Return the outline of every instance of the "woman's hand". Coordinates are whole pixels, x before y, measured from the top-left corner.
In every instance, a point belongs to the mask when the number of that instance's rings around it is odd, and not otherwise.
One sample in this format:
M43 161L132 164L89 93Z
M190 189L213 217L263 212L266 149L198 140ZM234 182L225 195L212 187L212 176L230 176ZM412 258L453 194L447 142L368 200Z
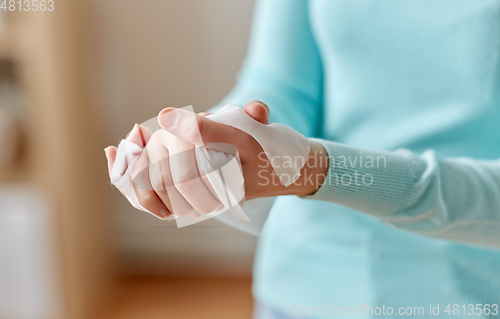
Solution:
M302 196L314 193L324 181L328 168L328 159L325 149L318 143L312 142L308 161L301 171L301 177L289 187L285 187L274 172L260 144L250 135L233 127L214 122L202 115L188 116L189 112L181 109L167 108L160 112L158 120L164 130L190 143L200 146L214 143L223 143L235 146L238 150L245 180L245 193L247 199L284 195L297 195ZM269 109L267 105L258 101L253 101L244 106L245 112L257 121L269 125Z
M159 130L151 134L148 129L137 124L126 139L142 148L141 154L133 161L129 163L130 177L138 201L145 209L161 218L166 218L173 212L179 216L188 216L196 218L203 214L209 213L222 207L211 185L205 177L199 175L194 152L195 146L163 130ZM106 149L110 173L116 157L116 148L112 146Z
M133 164L132 177L139 202L147 209L157 215L167 217L171 212L180 216L198 217L222 207L218 198L205 176L199 174L194 151L195 147L216 143L230 144L237 148L245 182L245 194L247 199L283 195L306 195L314 193L324 181L328 168L328 158L324 149L319 143L312 142L308 161L302 169L300 178L289 187L285 187L275 173L259 143L250 135L233 127L214 122L205 117L206 113L195 116L190 112L181 109L167 108L160 112L158 119L163 129L156 132L146 141L147 145L139 159ZM269 108L263 102L253 101L244 106L244 111L258 122L269 124ZM116 148L110 146L106 151L109 168L113 165ZM133 131L130 136L134 136Z
M137 171L141 172L140 167L144 167L144 152L145 154L144 148L150 140L153 135L149 129L143 126L136 124L130 133L125 139L126 140L139 146L143 150L140 157L136 160L128 163L129 167L125 167L124 169L129 169L136 172L133 179L134 191L142 205L146 204L149 211L160 218L165 218L171 215L170 206L168 198L165 198L164 201L158 198L159 195L154 191L150 185L149 174L142 174L137 177ZM107 158L109 175L111 176L111 172L115 163L117 152L117 147L113 146L109 146L104 150Z

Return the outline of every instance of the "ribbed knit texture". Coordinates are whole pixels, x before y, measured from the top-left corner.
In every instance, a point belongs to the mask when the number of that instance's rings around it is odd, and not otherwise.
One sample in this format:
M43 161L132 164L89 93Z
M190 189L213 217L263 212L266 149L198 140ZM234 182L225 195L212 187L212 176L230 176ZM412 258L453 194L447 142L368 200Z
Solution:
M419 156L405 149L392 152L387 152L364 150L324 140L317 140L326 148L329 158L329 172L323 185L315 194L304 198L333 202L373 216L381 221L398 228L429 236L492 247L500 249L500 161L482 161L464 158L438 160L434 151L428 151Z
M495 318L499 315L446 315L446 305L500 304L500 252L497 248L499 237L500 168L497 161L500 155L500 2L496 0L352 0L259 0L247 58L234 89L220 104L242 105L255 98L266 102L271 107L271 121L286 124L309 137L319 138L331 157L384 156L387 161L385 167L330 166L329 176L334 178L311 197L301 198L290 196L278 199L264 228L257 252L254 271L254 295L263 305L291 318L292 307L322 307L326 304L336 307L364 304L373 307L424 307L425 313L421 318L430 318L429 306L440 306L440 318ZM373 176L373 184L367 186L336 182L336 176L353 176L356 172ZM388 318L359 312L355 318Z

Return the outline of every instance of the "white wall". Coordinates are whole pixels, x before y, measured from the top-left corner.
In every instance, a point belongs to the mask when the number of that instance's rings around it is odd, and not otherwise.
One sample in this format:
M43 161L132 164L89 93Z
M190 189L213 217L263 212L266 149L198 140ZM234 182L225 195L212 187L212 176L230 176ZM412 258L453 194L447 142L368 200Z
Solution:
M196 111L205 110L219 102L235 83L235 77L245 55L253 7L253 0L152 0L146 1L124 0L94 0L95 27L100 38L96 39L95 56L96 60L93 84L98 107L96 114L102 135L103 146L114 144L130 130L134 123L139 123L155 116L164 107L193 105ZM174 224L161 221L144 213L134 211L116 190L113 199L116 221L116 242L125 270L135 272L143 271L172 274L217 274L224 275L249 274L256 241L253 237L236 231L214 221L209 221L183 229L177 229Z
M61 301L60 283L58 279L59 270L57 264L57 260L54 248L56 237L54 231L53 211L44 193L39 191L35 186L20 185L0 185L0 318L36 319L55 318L60 317Z

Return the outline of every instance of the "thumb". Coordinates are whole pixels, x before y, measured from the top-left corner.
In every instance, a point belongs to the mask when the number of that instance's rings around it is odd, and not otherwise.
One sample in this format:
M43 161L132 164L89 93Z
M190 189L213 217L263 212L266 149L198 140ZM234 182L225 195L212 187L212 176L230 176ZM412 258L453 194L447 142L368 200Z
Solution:
M254 119L259 122L265 124L269 124L270 111L268 106L264 103L260 101L254 100L245 105L243 108L246 113Z
M233 127L215 122L205 117L183 109L167 108L159 112L158 121L162 129L176 136L189 143L199 146L215 143L227 143L235 146L239 145L245 133Z

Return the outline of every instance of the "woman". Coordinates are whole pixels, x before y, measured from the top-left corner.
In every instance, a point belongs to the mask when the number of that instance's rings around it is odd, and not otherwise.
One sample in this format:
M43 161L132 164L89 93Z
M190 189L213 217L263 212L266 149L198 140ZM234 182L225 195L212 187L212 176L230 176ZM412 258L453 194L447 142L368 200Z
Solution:
M500 129L500 2L496 0L342 1L320 0L263 0L258 2L249 52L236 86L221 104L243 105L251 100L261 100L271 107L270 121L285 124L309 137L316 137L313 146L321 158L325 149L330 160L330 167L309 173L315 176L329 174L319 189L291 188L289 193L278 187L262 189L251 177L258 163L252 159L260 149L249 138L233 139L233 143L246 142L251 150L242 159L246 189L257 197L278 194L311 195L280 197L275 203L260 240L255 262L253 293L257 301L256 318L291 318L301 314L313 317L343 314L365 318L398 314L463 318L494 318L499 316L500 290L500 165ZM265 106L253 102L244 109L259 122L268 122ZM211 132L227 132L227 128L205 120ZM369 166L359 164L360 159L381 158L386 160ZM357 174L372 176L358 185L351 180ZM160 210L167 202L159 197L150 208ZM212 134L213 142L231 142L222 134ZM183 134L166 124L163 129L183 139ZM172 114L169 108L160 115L168 123ZM116 149L108 148L106 153L112 164ZM346 158L345 165L335 159Z

